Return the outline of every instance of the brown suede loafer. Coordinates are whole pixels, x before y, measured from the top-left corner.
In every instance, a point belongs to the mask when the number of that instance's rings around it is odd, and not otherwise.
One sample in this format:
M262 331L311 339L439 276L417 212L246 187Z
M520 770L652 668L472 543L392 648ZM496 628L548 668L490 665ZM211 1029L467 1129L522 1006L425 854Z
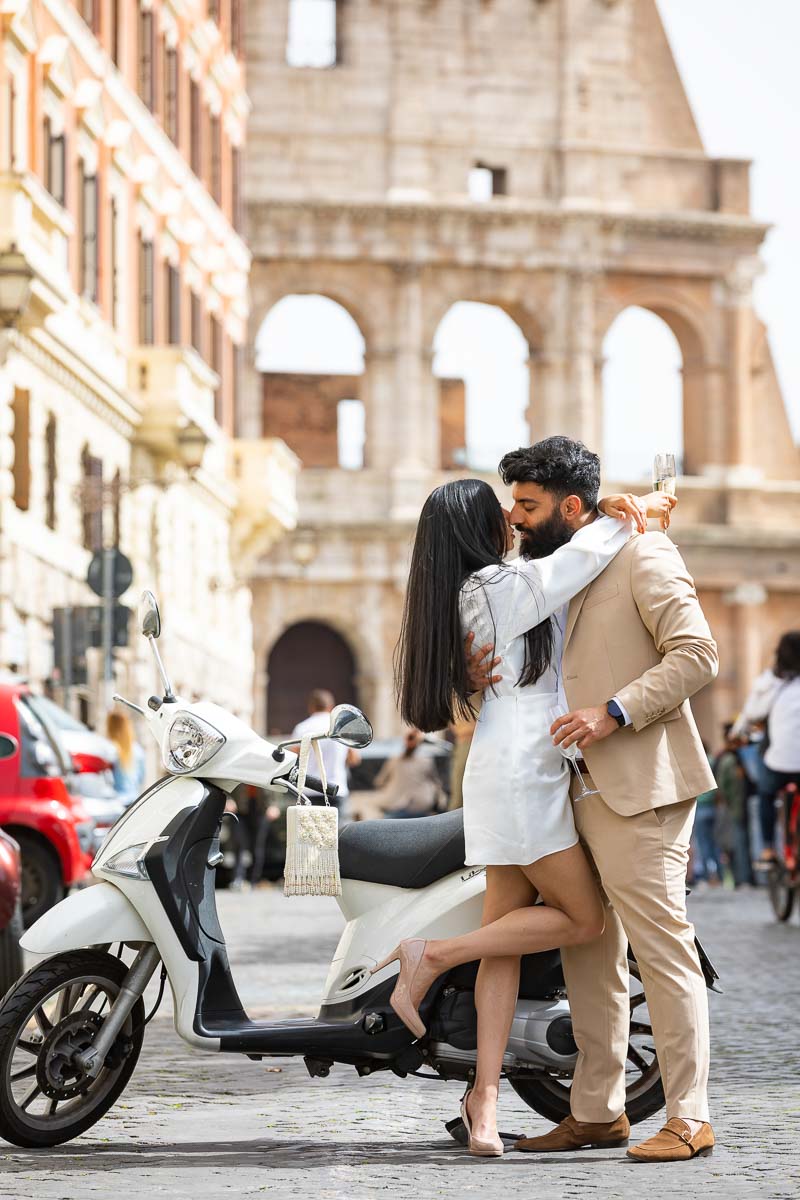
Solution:
M547 1134L538 1137L521 1139L515 1143L515 1149L524 1152L555 1152L574 1151L586 1148L598 1149L627 1146L631 1127L627 1117L624 1113L613 1122L603 1123L582 1123L569 1116Z
M704 1122L698 1132L692 1135L690 1128L681 1118L671 1118L658 1134L642 1143L628 1150L628 1157L638 1162L663 1162L687 1160L700 1156L712 1155L715 1139L711 1125Z

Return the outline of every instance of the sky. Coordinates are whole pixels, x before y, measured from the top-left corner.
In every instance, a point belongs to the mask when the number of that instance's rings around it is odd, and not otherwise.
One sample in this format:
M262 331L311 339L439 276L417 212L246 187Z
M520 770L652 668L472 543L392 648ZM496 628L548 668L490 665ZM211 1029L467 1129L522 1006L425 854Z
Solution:
M760 0L756 3L734 3L730 0L658 0L658 5L706 150L713 157L752 158L751 199L753 216L774 225L763 248L764 272L756 284L756 308L769 327L772 349L796 439L800 440L800 337L797 330L796 297L800 281L800 71L796 54L800 45L800 0ZM631 481L648 476L654 452L669 450L681 454L680 353L673 335L655 315L633 308L618 318L605 342L604 395L614 398L602 446L606 477ZM434 346L434 372L464 378L467 385L467 462L476 469L493 468L507 447L528 441L524 415L528 400L527 346L515 324L500 311L464 303L451 310L440 327ZM358 373L363 366L363 339L344 313L332 316L332 305L322 299L303 297L276 306L257 346L257 363L266 369ZM341 409L340 446L348 465L358 466L363 430L353 404Z

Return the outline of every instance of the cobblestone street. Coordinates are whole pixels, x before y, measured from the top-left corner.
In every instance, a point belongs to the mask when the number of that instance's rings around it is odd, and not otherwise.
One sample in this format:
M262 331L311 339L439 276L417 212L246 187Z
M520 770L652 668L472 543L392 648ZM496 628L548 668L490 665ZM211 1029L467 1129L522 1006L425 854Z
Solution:
M318 1200L389 1195L396 1198L528 1195L544 1199L590 1195L601 1200L647 1194L653 1198L758 1196L792 1200L800 1193L800 1063L796 1021L800 991L800 929L774 923L765 893L742 895L708 893L691 901L697 928L721 974L724 995L712 997L713 1042L712 1107L718 1144L714 1157L685 1164L643 1167L628 1161L621 1150L542 1156L507 1154L502 1160L472 1161L446 1134L442 1121L456 1115L461 1086L383 1075L360 1081L350 1067L336 1067L327 1080L310 1080L301 1060L274 1061L269 1065L190 1052L176 1037L166 1014L153 1021L132 1084L109 1116L79 1140L54 1152L29 1152L0 1146L0 1197L43 1200L120 1196L133 1200L143 1197L313 1196ZM314 1012L341 923L334 901L286 900L277 889L220 895L220 909L242 998L253 1015L300 1015ZM506 1087L502 1093L502 1129L538 1134L549 1127ZM635 1130L637 1137L657 1130L658 1116Z

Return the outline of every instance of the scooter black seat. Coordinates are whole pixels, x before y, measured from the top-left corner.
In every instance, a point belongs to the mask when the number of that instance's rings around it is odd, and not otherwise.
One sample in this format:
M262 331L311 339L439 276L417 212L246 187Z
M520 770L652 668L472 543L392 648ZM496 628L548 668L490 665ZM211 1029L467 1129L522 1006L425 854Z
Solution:
M342 878L413 889L423 888L462 868L465 862L463 813L461 809L426 817L402 819L381 819L347 824L341 829L339 841L340 870Z

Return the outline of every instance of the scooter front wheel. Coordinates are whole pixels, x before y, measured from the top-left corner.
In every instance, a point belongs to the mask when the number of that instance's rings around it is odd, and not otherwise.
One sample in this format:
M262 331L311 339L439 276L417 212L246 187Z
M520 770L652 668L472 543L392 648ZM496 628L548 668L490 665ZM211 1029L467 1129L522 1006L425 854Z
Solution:
M69 1141L93 1126L114 1104L127 1085L138 1060L144 1034L144 1004L138 999L96 1078L92 1078L74 1063L75 1055L85 1052L92 1044L119 992L128 969L121 960L102 952L81 949L50 958L28 972L6 996L0 1011L0 1136L19 1146L33 1148L51 1147Z

